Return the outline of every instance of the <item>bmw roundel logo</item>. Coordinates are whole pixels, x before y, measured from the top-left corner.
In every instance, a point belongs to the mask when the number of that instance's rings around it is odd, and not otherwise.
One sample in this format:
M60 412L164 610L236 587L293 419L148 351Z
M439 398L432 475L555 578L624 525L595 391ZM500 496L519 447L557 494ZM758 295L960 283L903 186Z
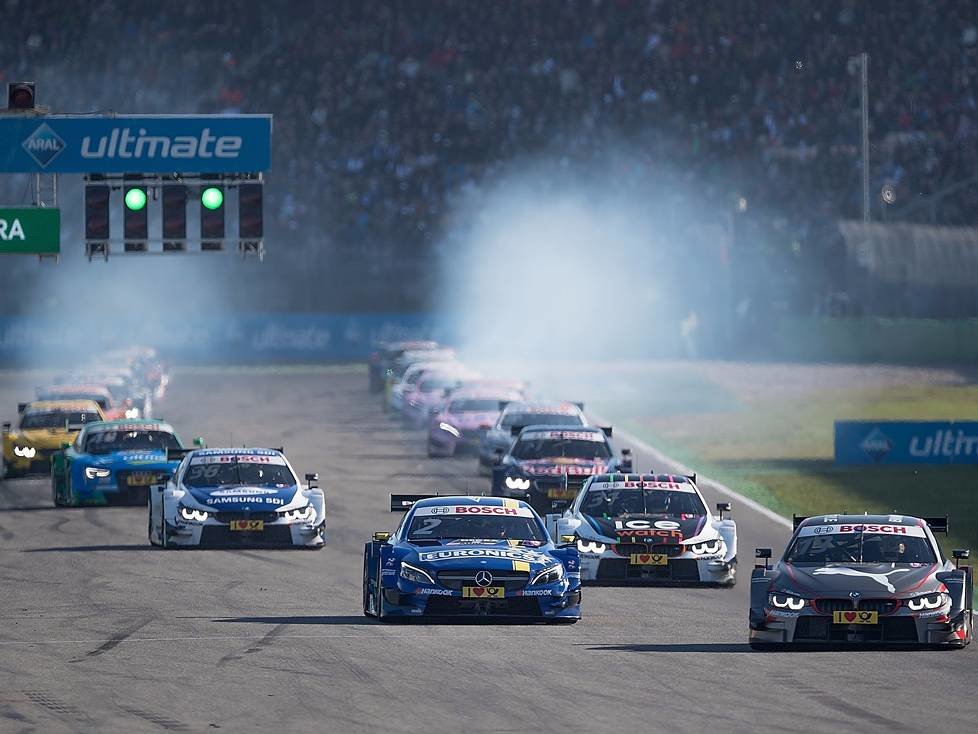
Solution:
M440 514L450 514L450 508L446 506L441 506L439 507L435 507L431 509L431 514L435 515Z
M485 587L489 586L492 582L493 578L490 572L483 570L481 570L475 574L475 582L480 586Z

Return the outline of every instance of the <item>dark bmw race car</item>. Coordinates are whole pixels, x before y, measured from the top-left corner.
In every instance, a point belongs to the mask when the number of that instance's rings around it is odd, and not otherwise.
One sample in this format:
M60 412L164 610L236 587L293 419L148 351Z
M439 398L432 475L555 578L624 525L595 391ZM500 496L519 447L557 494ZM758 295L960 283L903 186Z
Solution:
M492 474L492 495L526 499L536 511L545 514L563 510L569 505L588 478L593 475L614 472L629 473L632 468L631 452L627 449L623 450L620 458L615 457L608 438L611 434L611 427L565 426L534 425L519 429L517 437L507 452L499 457Z
M867 644L963 647L972 640L973 593L971 567L956 567L957 562L969 556L968 550L953 550L954 563L945 559L932 532L947 532L947 518L918 518L900 515L795 517L795 531L781 560L768 569L769 549L758 549L755 554L765 562L752 573L749 640L754 649L791 645L820 645Z
M394 533L378 532L364 550L363 595L363 614L385 621L422 617L507 617L573 623L580 619L580 588L579 555L570 538L568 546L555 546L539 516L525 502L491 497L441 497L433 495L391 495L391 510L408 512Z

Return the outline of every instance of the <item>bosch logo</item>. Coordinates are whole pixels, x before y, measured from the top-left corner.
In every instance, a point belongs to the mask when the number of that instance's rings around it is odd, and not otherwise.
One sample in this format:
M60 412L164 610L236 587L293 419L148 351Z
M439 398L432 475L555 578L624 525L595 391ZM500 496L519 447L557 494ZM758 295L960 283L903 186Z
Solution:
M492 574L487 571L482 570L476 573L475 577L475 581L478 585L482 587L486 587L491 584L493 579Z

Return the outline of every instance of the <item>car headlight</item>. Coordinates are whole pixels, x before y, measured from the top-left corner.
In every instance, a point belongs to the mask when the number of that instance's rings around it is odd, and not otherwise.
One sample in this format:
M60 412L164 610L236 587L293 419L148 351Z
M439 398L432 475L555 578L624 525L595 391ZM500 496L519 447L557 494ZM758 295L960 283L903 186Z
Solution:
M186 507L181 505L179 508L180 517L185 520L195 522L205 522L210 516L209 512Z
M805 599L791 595L782 593L773 593L769 595L769 602L771 606L780 609L789 609L794 611L798 611L804 608L807 603Z
M686 546L695 555L701 556L706 555L714 555L722 552L724 545L722 538L715 538L715 539L698 543L697 542Z
M139 408L130 408L125 411L125 419L135 419L139 417L140 413Z
M109 469L96 467L86 467L84 471L86 479L91 480L99 478L106 478L110 476L111 472Z
M520 477L507 476L505 480L505 484L508 489L515 490L528 490L530 486L530 481L528 478Z
M424 570L407 563L402 562L400 569L400 577L417 584L435 584L433 578Z
M452 425L444 422L440 422L439 427L441 430L446 432L452 435L457 438L461 438L461 433Z
M922 596L907 600L907 605L910 610L915 611L919 611L927 609L936 609L941 607L947 602L948 598L944 593L934 593L924 596Z
M598 555L603 554L606 550L607 546L603 543L578 539L577 544L578 552L586 554L594 554Z
M25 458L33 458L36 454L36 449L32 447L28 446L21 446L15 445L13 451L15 456Z
M290 522L301 521L309 521L313 519L316 513L313 504L308 504L303 507L285 511L281 513L284 518Z
M564 577L564 571L562 563L549 567L540 572L531 580L530 585L555 583Z

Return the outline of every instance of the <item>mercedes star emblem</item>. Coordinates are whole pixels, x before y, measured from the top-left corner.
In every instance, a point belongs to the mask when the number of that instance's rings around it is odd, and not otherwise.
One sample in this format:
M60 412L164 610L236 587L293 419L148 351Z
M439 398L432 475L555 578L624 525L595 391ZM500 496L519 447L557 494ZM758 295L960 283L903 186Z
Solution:
M476 583L480 586L485 587L489 586L492 582L493 578L490 572L484 570L480 570L480 571L476 573L475 578Z

